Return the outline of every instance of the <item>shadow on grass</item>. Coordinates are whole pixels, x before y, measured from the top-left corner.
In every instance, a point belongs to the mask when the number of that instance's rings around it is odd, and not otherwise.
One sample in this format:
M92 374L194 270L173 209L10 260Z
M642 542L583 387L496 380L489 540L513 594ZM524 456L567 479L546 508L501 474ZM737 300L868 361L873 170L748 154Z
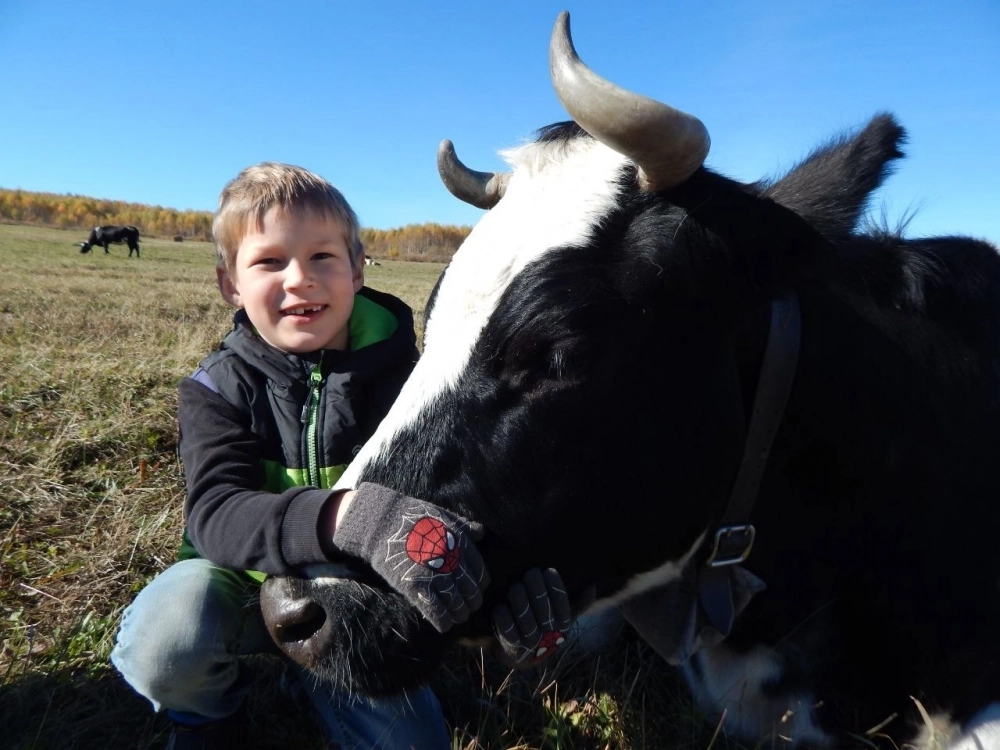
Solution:
M452 730L453 750L699 750L744 750L720 737L711 742L711 728L687 698L679 675L641 641L628 634L596 654L582 655L572 649L544 668L511 673L504 666L475 650L455 649L432 683ZM167 719L152 712L148 703L132 691L112 667L92 664L85 670L11 675L0 686L0 746L8 750L44 750L124 748L162 749L170 733ZM247 657L251 678L248 700L250 732L258 747L317 750L328 747L311 705L298 686L295 669L277 657Z
M110 670L98 677L63 674L30 674L0 686L0 745L11 750L126 747L135 748L159 748L164 744L167 734L166 722L153 714L146 703Z
M105 750L109 748L160 749L166 743L170 730L166 716L154 714L148 702L136 694L112 668L108 667L99 674L30 674L0 685L0 746L8 750ZM327 746L307 700L295 691L286 689L288 669L276 659L252 658L253 676L249 698L250 735L263 747L318 750Z

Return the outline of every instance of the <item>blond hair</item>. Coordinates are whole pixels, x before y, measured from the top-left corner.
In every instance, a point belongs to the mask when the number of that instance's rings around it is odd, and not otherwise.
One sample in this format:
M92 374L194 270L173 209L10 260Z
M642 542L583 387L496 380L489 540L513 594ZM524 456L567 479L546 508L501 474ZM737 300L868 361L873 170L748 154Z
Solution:
M243 170L223 188L213 222L212 232L216 247L217 264L228 273L233 273L238 248L252 224L262 232L264 217L271 208L276 206L293 213L309 211L335 220L343 229L347 246L351 249L351 264L357 264L363 251L357 216L340 191L322 177L300 167L272 162L263 162Z

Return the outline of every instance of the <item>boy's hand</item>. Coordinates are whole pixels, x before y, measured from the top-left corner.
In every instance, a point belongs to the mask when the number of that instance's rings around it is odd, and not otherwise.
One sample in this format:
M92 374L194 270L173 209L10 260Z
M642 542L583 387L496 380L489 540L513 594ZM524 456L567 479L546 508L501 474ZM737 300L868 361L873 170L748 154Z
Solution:
M363 483L333 533L333 543L339 550L366 560L371 567L423 614L440 633L446 631L455 624L465 622L482 603L482 591L490 582L489 574L474 543L482 538L484 531L481 526L428 502L406 496L379 485Z
M507 665L516 668L530 667L553 655L564 642L566 632L573 622L571 602L559 573L553 568L542 570L534 568L527 571L522 581L512 585L508 592L508 603L498 605L493 612L493 624L496 637L502 652L497 654Z

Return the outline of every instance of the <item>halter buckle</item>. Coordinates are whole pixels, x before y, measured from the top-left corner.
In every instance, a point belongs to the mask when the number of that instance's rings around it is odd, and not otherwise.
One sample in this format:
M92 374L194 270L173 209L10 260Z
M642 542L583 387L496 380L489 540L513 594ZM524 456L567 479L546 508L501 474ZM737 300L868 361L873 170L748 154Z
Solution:
M747 559L751 551L755 537L755 529L752 524L733 526L722 526L716 531L712 550L706 562L709 567L713 568L739 564Z

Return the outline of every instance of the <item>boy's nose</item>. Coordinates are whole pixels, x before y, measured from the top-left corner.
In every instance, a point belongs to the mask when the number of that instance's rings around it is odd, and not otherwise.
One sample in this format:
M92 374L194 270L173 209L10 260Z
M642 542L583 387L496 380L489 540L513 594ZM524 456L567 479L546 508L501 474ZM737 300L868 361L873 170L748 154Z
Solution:
M309 284L311 281L311 277L306 266L296 261L292 261L287 265L285 276L285 288L293 288Z

